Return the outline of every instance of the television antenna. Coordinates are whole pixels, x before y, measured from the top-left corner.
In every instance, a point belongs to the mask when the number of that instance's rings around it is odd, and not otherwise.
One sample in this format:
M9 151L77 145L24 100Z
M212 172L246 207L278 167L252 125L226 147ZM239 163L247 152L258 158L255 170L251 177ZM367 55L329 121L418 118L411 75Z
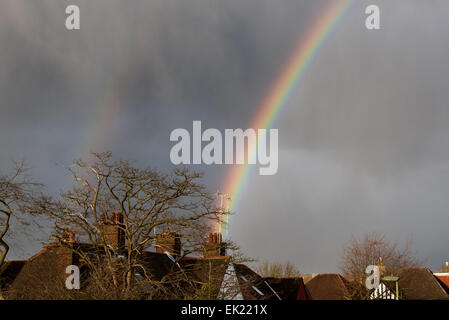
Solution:
M227 230L229 207L228 205L231 200L230 194L224 193L222 193L218 190L215 194L217 198L217 206L219 218L218 228L217 232L222 233L223 231L227 232Z

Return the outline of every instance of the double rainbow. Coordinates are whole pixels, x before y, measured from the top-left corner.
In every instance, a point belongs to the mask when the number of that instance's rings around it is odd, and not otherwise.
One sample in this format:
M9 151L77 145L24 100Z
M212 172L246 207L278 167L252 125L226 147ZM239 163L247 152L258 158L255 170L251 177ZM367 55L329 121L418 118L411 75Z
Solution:
M325 8L323 15L318 18L316 23L309 29L301 39L293 51L293 53L281 72L274 82L265 98L262 101L258 115L250 127L255 129L264 128L269 129L287 103L292 93L297 86L318 51L337 25L354 0L333 0L329 6ZM229 209L231 213L235 211L248 181L251 165L246 164L242 165L233 166L227 178L224 190L230 195L232 200ZM226 215L223 225L219 225L218 228L226 237L228 222L228 215ZM248 158L254 155L257 149L255 144L253 145L248 145Z
M270 129L278 117L280 112L286 105L292 93L297 86L318 51L351 5L356 0L329 0L330 4L325 8L324 12L301 38L287 62L281 71L263 100L259 109L258 115L249 127L257 129L262 128ZM121 67L111 79L117 79L108 83L106 93L98 102L97 111L95 115L91 117L91 123L79 151L83 157L87 156L92 148L102 144L111 133L109 125L119 110L120 96L117 90L131 65L132 59L126 59ZM227 176L225 184L222 190L231 197L229 212L235 212L248 180L251 165L234 165ZM228 215L225 215L224 223L218 225L218 230L226 236L228 223ZM248 145L248 158L254 156L257 149L255 145ZM147 29L143 25L136 34L137 38L145 33ZM124 57L129 56L125 52Z

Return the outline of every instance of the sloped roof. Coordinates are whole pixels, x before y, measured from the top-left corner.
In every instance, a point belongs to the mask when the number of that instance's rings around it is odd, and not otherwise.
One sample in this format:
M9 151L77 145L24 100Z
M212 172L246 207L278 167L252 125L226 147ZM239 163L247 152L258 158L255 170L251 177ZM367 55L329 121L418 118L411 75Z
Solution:
M449 273L434 273L434 275L437 279L442 287L447 291L445 292L449 294Z
M206 258L198 257L183 257L176 264L164 253L145 251L142 255L141 262L153 280L159 281L165 277L174 275L185 278L184 287L188 288L191 287L190 293L192 294L204 284L206 284L213 288L213 294L218 295L219 290L229 263L229 256L223 256ZM45 281L48 279L56 280L60 275L65 276L64 270L67 265L78 264L79 257L71 251L61 246L56 243L52 243L25 261L7 261L0 271L0 288L4 288L7 286L12 286L16 289L34 285L35 281ZM88 254L101 255L103 252L93 245L84 243L75 243L78 249ZM188 294L190 290L182 290L184 294ZM66 254L61 257L61 253ZM194 283L193 287L189 284ZM185 298L181 296L178 298Z
M308 281L305 285L308 293L311 300L347 300L349 296L349 292L347 287L348 283L341 275L337 274L320 274Z
M48 246L24 262L22 266L14 278L9 284L10 285L7 290L12 289L12 290L24 292L24 288L38 288L42 283L49 284L55 281L63 281L65 278L65 268L69 265L75 264L74 254L68 249L62 247Z
M218 294L224 277L229 264L229 256L223 256L206 258L192 257L183 257L176 262L178 263L173 262L166 254L162 253L146 251L142 256L142 263L148 272L154 280L159 281L175 276L185 277L186 279L184 286L183 294L194 293L194 291L200 289L203 285L207 285L211 289L214 299ZM184 298L180 296L179 298Z
M24 261L14 260L16 261L5 261L3 265L0 269L0 289L4 288L12 283L16 278L18 274L19 274L26 262L26 261L22 260Z
M445 300L449 299L449 296L446 291L438 280L428 268L407 268L399 271L398 276L400 277L399 281L400 299L415 300L439 300L443 299Z
M278 293L282 300L308 300L309 296L306 289L302 278L301 277L281 278L276 278L270 277L265 279L270 286Z
M235 271L241 291L242 295L245 300L279 300L279 297L277 295L263 278L249 267L243 264L234 264Z

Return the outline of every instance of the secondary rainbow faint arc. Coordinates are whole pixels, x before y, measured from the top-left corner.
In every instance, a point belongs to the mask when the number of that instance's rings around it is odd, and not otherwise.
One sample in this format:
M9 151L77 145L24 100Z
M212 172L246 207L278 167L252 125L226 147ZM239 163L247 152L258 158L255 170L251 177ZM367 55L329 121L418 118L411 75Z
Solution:
M258 115L250 127L255 129L264 128L269 129L281 111L286 105L289 98L296 87L319 49L335 28L339 21L355 0L335 0L324 10L324 14L319 17L314 25L302 36L300 41L293 51L293 53L276 79L273 83L268 93L262 101ZM233 166L227 178L224 190L231 195L231 202L229 210L232 214L238 205L252 165L243 165ZM248 145L248 158L252 156L257 152L256 145ZM218 230L226 236L227 228L220 225ZM225 220L225 225L228 224L227 214Z

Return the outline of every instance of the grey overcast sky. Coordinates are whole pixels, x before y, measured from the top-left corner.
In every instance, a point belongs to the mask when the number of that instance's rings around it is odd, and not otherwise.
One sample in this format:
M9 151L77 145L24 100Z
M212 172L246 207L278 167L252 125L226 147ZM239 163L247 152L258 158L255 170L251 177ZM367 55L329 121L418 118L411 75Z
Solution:
M191 130L192 120L201 120L205 128L248 128L259 109L260 103L300 39L329 4L331 0L69 0L0 0L0 171L7 172L12 160L25 159L33 168L33 175L55 193L69 185L69 177L61 167L90 151L112 150L115 155L163 170L169 170L170 132L179 127ZM230 235L249 256L260 259L291 260L304 272L335 272L343 246L352 235L360 236L369 231L385 233L389 239L404 242L412 236L417 255L435 270L449 257L449 95L449 3L445 0L359 1L355 2L320 49L274 125L279 131L279 172L273 176L259 176L254 169L230 224ZM205 173L204 183L213 191L222 186L230 166L194 166ZM365 8L372 3L381 8L381 30L370 31L365 28ZM77 4L81 11L81 30L65 30L65 6ZM10 258L31 256L42 244L34 243L12 252Z

